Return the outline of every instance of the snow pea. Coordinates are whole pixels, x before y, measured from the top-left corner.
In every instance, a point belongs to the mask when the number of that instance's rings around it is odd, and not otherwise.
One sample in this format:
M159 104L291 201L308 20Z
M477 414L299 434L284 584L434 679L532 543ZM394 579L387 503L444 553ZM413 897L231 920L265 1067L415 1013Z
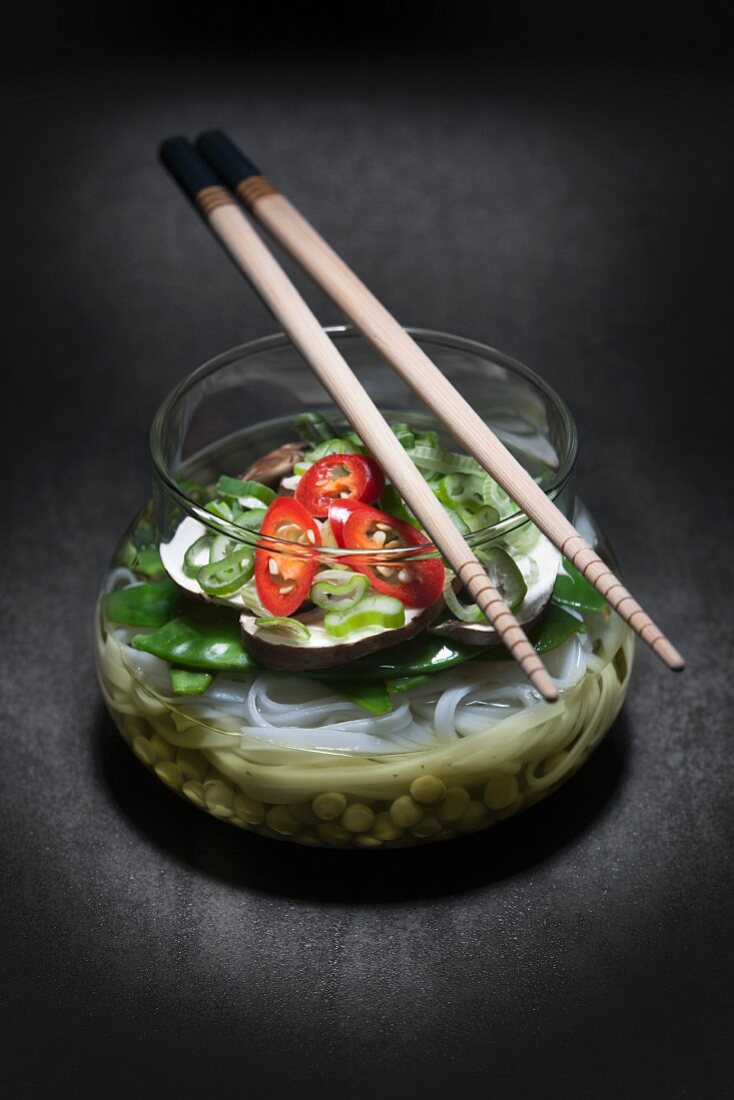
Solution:
M174 693L178 695L200 695L209 687L214 678L212 673L198 671L172 666L169 670Z
M133 539L129 539L125 543L119 553L118 559L120 563L138 574L153 577L164 572L157 546L138 546Z
M198 671L213 672L225 670L248 670L258 667L244 649L237 615L225 609L211 607L195 608L191 607L182 615L168 622L154 633L134 636L131 643L135 648L150 653L174 664Z
M425 632L401 644L381 650L330 670L329 677L338 680L356 677L360 679L394 680L406 677L429 675L443 671L467 660L476 655L478 648Z
M575 609L596 612L603 610L607 606L605 600L597 591L571 563L564 558L562 562L562 567L566 572L559 572L554 588L553 595L555 602Z
M341 679L332 680L331 675L327 678L322 678L321 682L332 690L363 707L370 712L376 714L387 713L393 708L385 682L364 680L357 678L353 680Z
M586 633L586 626L578 619L551 599L542 621L527 633L538 655L542 655L557 648L575 633ZM502 660L512 660L511 656L504 646L499 645L482 650L482 654L477 659L493 661Z
M172 618L183 601L180 591L170 578L158 583L144 583L121 588L104 596L102 608L104 617L108 620L120 624L144 627L161 627Z

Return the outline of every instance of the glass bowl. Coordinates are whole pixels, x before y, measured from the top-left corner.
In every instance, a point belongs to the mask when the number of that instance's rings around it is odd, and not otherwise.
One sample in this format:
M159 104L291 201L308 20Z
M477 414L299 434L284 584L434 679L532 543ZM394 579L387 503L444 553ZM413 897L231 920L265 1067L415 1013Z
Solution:
M223 536L244 552L265 546L275 564L294 554L334 569L356 551L294 543L284 528L269 538L235 523L226 510L211 512L212 487L220 476L239 476L265 455L297 440L292 419L305 411L320 411L344 434L349 428L288 338L280 334L227 351L194 371L171 392L155 417L151 433L154 493L121 538L103 584L96 616L97 670L106 705L124 740L165 785L204 811L242 829L306 845L364 849L393 848L454 838L510 817L550 794L577 771L614 721L627 692L634 650L633 635L619 617L568 578L527 625L561 691L558 703L548 704L530 686L500 645L467 646L464 634L442 633L442 619L426 622L416 614L412 635L374 646L374 630L366 632L366 646L331 667L310 668L309 647L277 646L284 658L240 630L240 612L256 616L258 608L218 606L202 593L184 593L173 550L185 531L211 542ZM578 436L564 402L532 371L502 353L464 338L412 329L412 335L604 558L615 565L610 547L572 489ZM409 432L436 431L441 447L460 449L415 396L354 330L340 326L327 330L389 422L407 424ZM505 496L502 519L465 535L477 553L497 547L512 551L530 586L543 538ZM401 547L359 555L372 568L401 569L436 552Z

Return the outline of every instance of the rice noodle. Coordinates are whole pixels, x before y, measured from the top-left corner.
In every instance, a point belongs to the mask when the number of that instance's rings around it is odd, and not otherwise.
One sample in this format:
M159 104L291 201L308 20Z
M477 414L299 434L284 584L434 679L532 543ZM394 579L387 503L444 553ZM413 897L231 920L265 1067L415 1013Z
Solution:
M586 615L588 634L574 635L544 658L562 696L557 704L547 704L510 661L473 661L432 677L425 683L393 698L391 711L375 715L313 679L269 673L219 674L200 696L175 696L167 663L128 644L138 629L115 626L105 635L98 631L98 658L109 706L125 715L144 714L152 723L166 716L173 722L173 743L214 752L224 748L234 757L293 761L293 753L334 754L357 760L446 749L459 754L465 764L481 753L504 763L518 757L541 760L558 745L569 743L593 712L596 720L584 732L585 743L602 731L615 703L612 678L617 676L609 662L621 642L626 628L613 614ZM542 790L548 777L533 772L532 783ZM128 571L119 570L113 583L126 583Z

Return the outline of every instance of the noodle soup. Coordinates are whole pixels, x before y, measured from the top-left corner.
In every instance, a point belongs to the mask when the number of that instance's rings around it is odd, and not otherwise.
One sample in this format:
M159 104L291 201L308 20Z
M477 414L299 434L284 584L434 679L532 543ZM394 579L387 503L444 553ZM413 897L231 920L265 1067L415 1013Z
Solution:
M185 381L165 404L154 427L155 495L124 536L106 579L97 617L97 666L107 707L132 750L170 789L229 824L273 838L340 848L399 847L461 836L507 818L546 796L578 769L612 723L627 692L633 656L632 633L489 479L389 379L391 408L384 411L394 431L474 548L536 645L559 689L559 702L546 704L506 654L388 484L343 421L333 414L288 345L277 338L222 356ZM574 501L570 485L576 439L565 405L525 368L476 344L424 334L420 339L446 372L478 374L487 420L602 555L611 556L589 514ZM353 333L335 335L379 384L387 382ZM287 414L267 419L261 406L288 408Z

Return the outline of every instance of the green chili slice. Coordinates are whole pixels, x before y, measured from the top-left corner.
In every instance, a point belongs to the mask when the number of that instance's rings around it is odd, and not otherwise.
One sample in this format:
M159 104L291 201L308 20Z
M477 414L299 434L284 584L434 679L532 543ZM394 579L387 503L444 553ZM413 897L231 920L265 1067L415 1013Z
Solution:
M511 611L515 611L523 602L527 593L527 587L522 574L515 562L510 555L499 547L494 546L487 548L476 548L477 556L486 569L490 580L500 593Z
M359 573L339 570L327 570L317 575L311 588L310 599L316 606L328 610L345 611L350 609L364 597L369 587L369 581L367 577Z
M254 570L254 554L250 549L242 547L232 551L220 560L212 562L202 567L197 574L197 580L201 588L209 595L223 597L233 595L252 577Z
M210 560L209 556L212 546L212 540L210 536L204 535L192 543L185 552L182 566L182 570L185 575L190 578L195 579L203 565L204 565Z

